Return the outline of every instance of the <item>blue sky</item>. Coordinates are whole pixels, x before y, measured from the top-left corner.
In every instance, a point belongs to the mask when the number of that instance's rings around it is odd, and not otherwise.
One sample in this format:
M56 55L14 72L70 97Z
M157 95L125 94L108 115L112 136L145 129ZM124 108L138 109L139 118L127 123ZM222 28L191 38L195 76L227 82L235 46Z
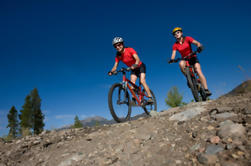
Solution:
M251 58L250 42L251 32L251 1L230 1L209 1L205 2L197 1L162 1L156 0L152 1L134 0L120 1L110 0L106 1L100 0L53 0L49 1L41 0L34 1L30 0L17 1L13 0L0 0L0 7L0 132L0 136L8 133L7 124L7 113L13 105L20 111L26 97L32 89L37 88L42 100L41 108L45 116L45 129L52 129L73 123L74 116L78 115L81 119L96 115L111 119L107 103L107 94L111 85L122 80L120 75L112 77L107 76L107 72L111 69L114 63L115 51L111 44L113 37L120 36L124 38L126 45L135 48L140 58L147 65L147 82L157 97L158 103L158 111L169 108L164 103L168 90L173 86L177 86L184 96L184 100L189 102L192 98L191 93L186 86L186 81L180 72L177 64L167 65L167 59L171 57L172 46L175 40L171 34L172 29L177 26L182 26L185 35L191 36L203 44L205 49L199 56L203 71L206 76L209 87L213 94L212 98L216 98L230 90L251 76L251 68L250 64ZM138 109L133 112L142 113L142 109ZM242 67L245 72L241 72L238 65Z

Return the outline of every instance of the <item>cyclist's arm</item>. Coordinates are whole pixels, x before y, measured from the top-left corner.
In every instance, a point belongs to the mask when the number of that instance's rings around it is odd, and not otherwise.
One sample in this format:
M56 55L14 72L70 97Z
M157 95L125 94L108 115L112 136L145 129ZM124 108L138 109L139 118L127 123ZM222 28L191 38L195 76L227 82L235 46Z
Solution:
M172 53L171 60L174 60L176 55L176 50L173 50Z
M202 46L201 43L195 40L193 40L192 43L198 47L201 47Z
M118 66L118 62L115 62L115 63L111 71L112 72L116 71Z
M140 61L140 60L137 54L133 54L133 58L134 57L136 61L135 64L138 65ZM134 67L130 67L133 69L134 69Z

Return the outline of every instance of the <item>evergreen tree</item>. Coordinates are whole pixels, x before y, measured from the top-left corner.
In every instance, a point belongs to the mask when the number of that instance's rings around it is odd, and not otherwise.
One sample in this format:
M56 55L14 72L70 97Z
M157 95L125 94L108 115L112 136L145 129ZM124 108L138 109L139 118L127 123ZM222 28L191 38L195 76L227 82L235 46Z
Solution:
M74 121L74 126L73 124L72 128L79 128L83 127L83 125L80 121L78 117L79 116L75 116Z
M32 125L33 133L36 134L40 134L43 130L44 124L43 119L44 121L44 114L43 116L40 106L41 108L41 99L38 93L38 91L36 88L32 90L30 95L31 97L32 114Z
M8 120L8 124L7 128L10 128L8 136L12 139L12 138L16 138L17 137L18 129L18 113L15 107L13 105L12 108L10 110L8 116L7 114Z
M22 111L21 109L19 117L20 121L20 128L21 126L20 131L22 136L25 136L30 134L30 130L32 126L32 108L31 99L30 95L27 95L25 99L25 102L23 106L22 107Z
M185 104L187 103L182 102L183 96L178 92L178 88L174 86L174 87L171 88L167 95L167 98L165 100L166 104L170 106L171 107L175 107L180 106Z
M100 126L100 122L98 121L96 121L95 125L98 126Z

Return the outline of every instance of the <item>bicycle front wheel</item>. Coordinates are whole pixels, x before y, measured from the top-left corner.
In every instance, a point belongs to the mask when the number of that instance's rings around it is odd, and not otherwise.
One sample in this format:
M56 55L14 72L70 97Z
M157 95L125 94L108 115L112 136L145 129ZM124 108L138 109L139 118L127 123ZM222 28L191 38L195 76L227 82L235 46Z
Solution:
M207 96L205 90L200 83L200 90L199 90L202 100L202 101L206 101L207 100Z
M196 81L194 77L191 76L189 68L187 67L185 70L186 74L187 82L188 80L189 87L191 90L194 98L197 103L199 101L199 97L198 88L196 87L197 85L196 86Z
M108 96L108 103L110 111L110 112L112 116L116 122L122 122L126 121L130 119L131 111L130 99L129 94L127 90L123 88L121 84L117 83L118 84L114 84L110 89Z
M157 103L156 98L153 92L151 91L153 90L150 90L152 97L153 102L151 103L147 103L143 105L145 106L142 106L142 107L147 115L149 115L150 111L157 111Z

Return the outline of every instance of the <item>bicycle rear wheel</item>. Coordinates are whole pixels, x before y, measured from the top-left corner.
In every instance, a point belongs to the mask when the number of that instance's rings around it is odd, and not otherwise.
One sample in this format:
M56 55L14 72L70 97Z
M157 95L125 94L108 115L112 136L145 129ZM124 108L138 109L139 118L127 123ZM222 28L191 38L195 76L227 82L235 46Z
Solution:
M196 82L195 77L193 77L191 76L189 68L187 68L185 69L186 75L186 77L190 88L192 92L194 98L197 103L200 99L199 96L198 88L196 86Z
M157 103L156 98L153 92L151 91L153 90L150 90L152 97L153 102L151 103L147 103L142 106L142 107L147 115L149 115L150 111L157 111ZM144 100L147 101L147 99Z
M126 121L130 119L131 111L130 99L128 91L122 87L122 85L118 83L116 83L110 88L108 96L108 103L111 115L116 122L122 122Z

